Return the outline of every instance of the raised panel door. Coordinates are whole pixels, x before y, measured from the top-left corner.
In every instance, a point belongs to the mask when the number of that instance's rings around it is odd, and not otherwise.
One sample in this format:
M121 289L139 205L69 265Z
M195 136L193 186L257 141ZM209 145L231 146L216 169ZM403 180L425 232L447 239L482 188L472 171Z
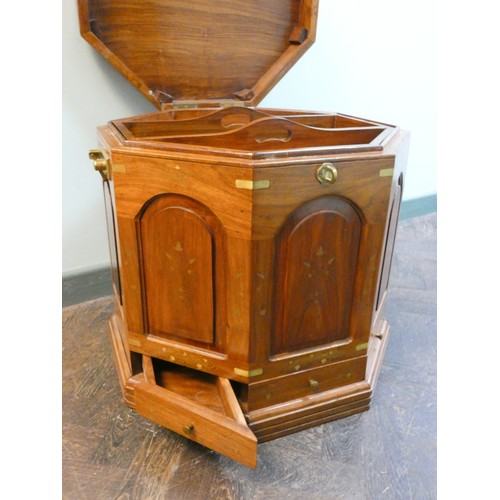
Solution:
M210 345L220 344L219 324L222 328L222 317L224 305L224 268L221 258L224 238L221 224L215 215L204 205L188 197L176 195L160 195L147 204L138 218L138 233L140 240L140 248L143 296L147 333L164 338L174 338L198 342Z
M277 276L275 298L275 325L271 348L273 355L300 350L308 347L331 343L348 337L362 225L360 216L350 203L341 197L327 196L306 203L293 212L288 218L279 235L276 256Z

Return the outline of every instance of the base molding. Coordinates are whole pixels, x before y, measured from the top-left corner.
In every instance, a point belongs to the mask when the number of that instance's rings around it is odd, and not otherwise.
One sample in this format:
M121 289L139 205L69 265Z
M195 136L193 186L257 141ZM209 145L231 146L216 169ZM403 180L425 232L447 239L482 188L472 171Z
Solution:
M370 337L366 375L364 381L352 384L273 406L250 412L245 415L251 429L257 437L258 442L264 442L331 421L353 415L369 409L372 395L378 376L388 341L390 327L386 320L382 320L380 331Z
M376 384L389 336L389 325L386 320L381 320L379 331L371 335L368 350L365 380L282 403L249 412L244 413L248 426L260 443L268 441L312 427L368 410L370 406L372 393ZM109 328L112 351L118 377L125 401L131 408L135 408L135 397L133 389L129 382L134 375L130 361L130 353L124 343L123 336L116 317L112 315L109 322Z

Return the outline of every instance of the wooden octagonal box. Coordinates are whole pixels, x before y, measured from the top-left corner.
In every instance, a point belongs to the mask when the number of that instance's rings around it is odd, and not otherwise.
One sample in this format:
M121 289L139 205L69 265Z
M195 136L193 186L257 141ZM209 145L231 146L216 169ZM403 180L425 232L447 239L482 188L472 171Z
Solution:
M408 134L393 126L339 114L256 108L257 104L314 41L318 0L182 1L79 0L82 35L160 109L156 113L113 121L99 128L100 149L90 154L103 178L108 220L115 303L110 329L117 371L126 402L147 418L254 468L258 443L368 409L389 331L383 316L409 140Z

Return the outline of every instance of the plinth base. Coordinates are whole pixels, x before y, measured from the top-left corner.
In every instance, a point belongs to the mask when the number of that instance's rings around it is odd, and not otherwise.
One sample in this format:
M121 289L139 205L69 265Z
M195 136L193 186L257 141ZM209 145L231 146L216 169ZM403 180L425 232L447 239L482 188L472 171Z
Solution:
M322 392L249 412L245 414L249 428L255 435L259 443L271 440L331 421L369 410L371 398L378 376L389 337L389 326L387 321L383 320L380 327L380 331L370 337L366 375L365 380L338 388ZM118 376L125 401L131 408L136 408L133 386L130 382L134 374L130 360L130 354L125 347L117 320L113 315L109 323L112 349Z
M366 375L365 380L335 389L250 412L246 416L249 426L256 436L259 443L267 441L335 420L368 410L370 406L371 398L378 376L389 337L389 324L384 319L381 324L381 331L370 337Z

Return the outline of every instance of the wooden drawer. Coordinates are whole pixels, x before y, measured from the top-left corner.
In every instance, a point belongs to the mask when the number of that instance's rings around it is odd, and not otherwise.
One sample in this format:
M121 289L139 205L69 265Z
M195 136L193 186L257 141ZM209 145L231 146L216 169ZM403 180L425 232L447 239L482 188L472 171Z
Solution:
M308 396L364 380L366 368L366 355L351 359L331 364L323 367L315 368L250 384L249 383L247 399L245 406L250 411Z
M257 456L257 439L248 427L229 380L148 357L143 355L143 372L130 378L126 384L126 390L134 402L135 410L145 417L183 436L229 457L247 466L255 468Z

